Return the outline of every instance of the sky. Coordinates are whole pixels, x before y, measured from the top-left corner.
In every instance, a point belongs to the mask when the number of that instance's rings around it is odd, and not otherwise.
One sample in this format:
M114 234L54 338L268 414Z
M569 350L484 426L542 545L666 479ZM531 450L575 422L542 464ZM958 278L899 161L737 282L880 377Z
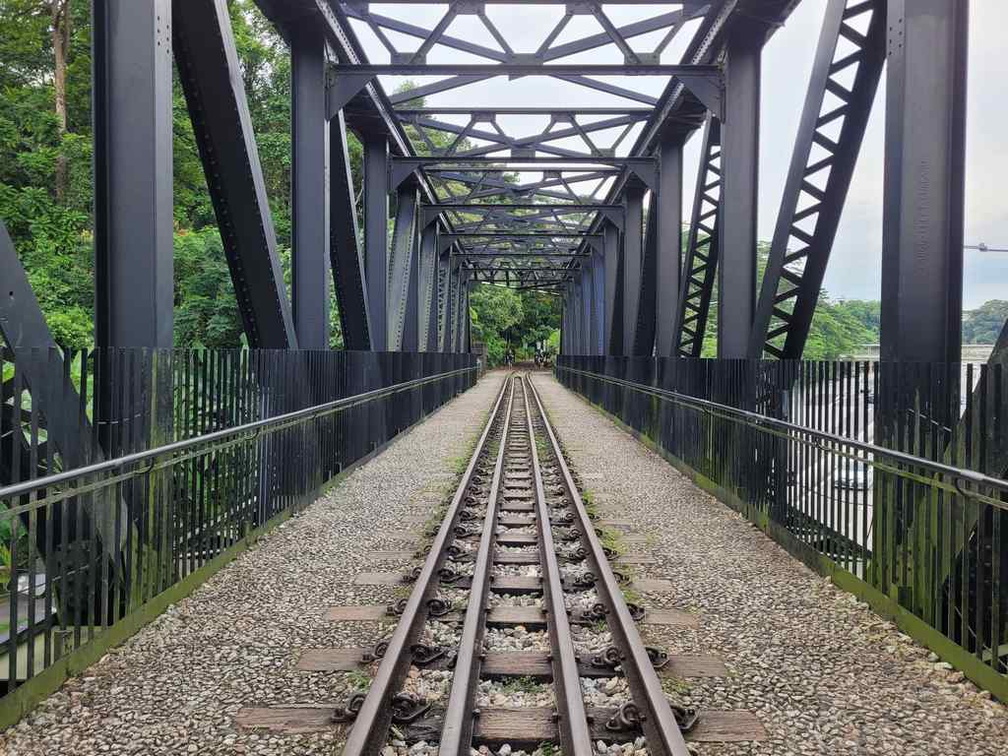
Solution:
M1008 4L1002 0L971 0L967 130L966 243L1008 248L1008 193L998 178L1008 175L1008 146L1003 134L1008 123L1008 102L1003 85L1008 68L1002 53L1003 30L1008 24ZM772 236L827 0L802 0L787 22L768 42L763 57L758 231L761 240ZM833 298L876 299L880 297L883 143L885 82L883 77L823 284ZM620 103L609 96L543 76L509 81L501 77L427 99L427 106L523 105L528 106L605 106ZM562 7L488 5L487 13L517 53L535 49L562 13ZM1008 254L965 250L964 307L969 310L990 299L1008 299ZM372 10L431 29L443 7L386 6L372 4ZM684 218L688 219L697 168L700 134L687 143L684 167ZM474 17L459 17L447 33L497 48L486 31ZM609 5L604 9L616 26L655 15L655 6L620 7ZM373 63L388 63L388 54L366 27L354 25ZM600 30L595 19L576 16L556 43ZM662 54L662 63L677 63L696 23L688 24ZM558 62L621 63L621 56L613 46ZM427 62L487 62L472 56L435 47ZM657 95L663 89L663 79L637 76L624 82ZM536 124L513 116L505 128L522 133L536 130ZM659 35L638 37L631 43L635 50L653 49ZM399 50L414 50L417 40L390 34ZM391 92L402 80L387 76L382 83ZM434 79L414 79L421 84Z

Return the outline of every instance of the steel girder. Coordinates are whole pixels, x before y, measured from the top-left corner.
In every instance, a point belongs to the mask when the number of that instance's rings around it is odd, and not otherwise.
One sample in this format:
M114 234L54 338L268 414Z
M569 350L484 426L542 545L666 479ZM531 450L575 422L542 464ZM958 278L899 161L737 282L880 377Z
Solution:
M705 127L683 272L683 276L673 334L676 356L697 358L701 355L719 259L720 245L718 239L722 179L721 160L720 121L710 116Z
M370 334L371 348L375 351L386 351L389 347L389 325L387 300L389 267L388 258L389 175L388 166L388 139L382 135L365 134L363 138L364 158L364 188L365 228L364 235L366 282L371 322Z
M603 252L597 252L592 256L593 274L593 313L595 325L595 339L592 353L599 355L606 355L606 345L607 341L606 330L606 296L605 292L607 279L607 262Z
M625 228L622 236L623 328L623 346L625 355L637 355L636 337L640 304L644 264L644 197L647 189L643 184L636 182L627 187L625 198Z
M330 242L329 249L333 280L337 299L345 348L353 350L366 350L371 348L371 324L370 305L366 290L365 261L359 243L360 235L356 201L349 154L345 119L341 110L329 123L330 156L332 167L330 185Z
M438 306L439 256L437 247L438 241L436 224L429 224L421 230L419 245L418 318L418 347L420 351L437 351L438 319Z
M320 31L312 26L300 30L292 40L291 49L292 84L292 257L291 264L294 323L299 347L303 349L329 349L329 291L328 287L330 202L329 197L330 150L326 101L327 69L326 43Z
M678 132L667 135L661 143L659 188L657 195L657 205L654 214L657 225L655 272L656 299L654 310L655 325L654 352L656 356L675 356L674 326L677 314L681 284L682 252L682 159L685 134Z
M611 223L604 223L602 228L606 275L605 282L606 354L613 355L622 354L623 332L623 251L620 239L620 231Z
M760 358L765 354L786 359L799 359L802 355L832 247L885 60L886 0L829 0L817 51L749 344L749 357Z
M277 253L274 229L226 3L222 0L175 0L173 32L175 56L208 186L211 195L246 337L253 348L297 348L298 340ZM324 134L320 123L317 134Z
M965 140L968 1L964 0L889 0L887 23L889 42L886 100L886 140L882 262L881 357L885 360L958 362L961 352L962 273L965 176Z
M173 344L173 298L172 69L172 0L94 0L92 29L95 192L95 223L96 339L98 346L168 348Z
M400 187L397 193L396 212L388 274L388 331L387 350L400 351L405 348L404 335L406 330L411 330L416 341L416 279L414 267L417 238L419 191L417 184L411 181ZM413 300L412 318L407 317L411 296ZM407 320L411 320L411 328L407 328Z
M718 274L718 358L746 357L755 309L756 284L757 232L761 60L764 35L749 28L736 28L730 32L726 47L725 119L721 131L722 155L722 181L718 241L720 246Z
M650 356L654 349L656 326L656 304L659 293L657 287L658 245L657 220L658 210L658 196L656 191L651 191L644 233L641 277L637 319L634 332L633 355Z

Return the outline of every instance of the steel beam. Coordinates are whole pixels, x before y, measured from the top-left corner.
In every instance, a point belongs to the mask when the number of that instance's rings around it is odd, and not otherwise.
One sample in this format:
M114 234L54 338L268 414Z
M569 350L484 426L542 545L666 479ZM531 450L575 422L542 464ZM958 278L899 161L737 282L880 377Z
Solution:
M719 225L720 263L718 271L718 355L721 359L746 357L754 315L756 277L760 96L763 33L747 26L736 27L728 34L725 92L725 120L722 125L723 181Z
M635 342L635 336L637 331L644 260L644 222L643 203L646 187L637 181L628 185L625 196L625 227L623 235L622 275L623 307L623 354L634 355L638 346Z
M292 39L291 49L292 95L292 293L295 328L299 347L303 349L329 349L329 298L327 266L329 235L329 167L330 153L326 106L326 44L319 30L308 28Z
M605 304L604 309L606 321L605 334L605 353L609 355L622 354L623 313L622 294L622 246L620 242L620 231L611 223L604 223L601 228L603 237L603 246L605 261Z
M384 135L366 134L362 136L364 152L365 251L366 281L371 322L370 335L372 351L386 351L388 347L388 333L389 325L387 305L388 268L388 227L389 201L388 140Z
M393 233L391 257L389 261L388 318L387 350L392 351L401 351L404 347L404 332L406 328L408 303L410 298L411 283L415 285L416 279L412 274L418 222L419 189L415 182L409 181L402 186L397 193L396 215ZM415 327L415 306L413 323Z
M749 346L749 357L760 358L764 353L785 359L801 359L832 247L885 60L886 0L830 0L825 17L759 299Z
M673 330L673 340L676 356L696 358L701 356L718 264L720 246L718 241L719 215L722 179L721 158L720 123L716 118L710 116L705 127L697 178L677 313Z
M634 336L633 354L649 356L653 354L655 337L657 288L657 229L658 201L657 192L651 191L644 234L642 267L638 313Z
M439 258L437 247L437 224L431 224L423 228L420 237L418 272L419 303L418 307L419 327L418 341L420 351L437 351Z
M276 239L228 10L224 0L175 0L173 30L175 57L209 191L212 200L246 337L252 348L296 348L298 344L294 322L276 247Z
M330 186L330 236L329 253L345 348L351 350L370 350L371 316L365 276L365 263L359 243L359 222L343 111L329 121L330 156L332 167Z
M335 73L352 73L373 76L411 76L468 77L462 84L474 83L468 78L475 77L510 76L671 76L720 75L720 69L713 65L689 65L637 63L627 64L556 64L503 62L487 64L481 63L432 63L354 64L336 66Z
M95 221L96 341L99 347L171 348L173 344L173 259L172 0L94 0L92 29L95 192Z
M420 318L421 314L420 305L419 276L421 238L418 230L415 230L413 236L412 252L409 264L406 306L401 349L407 352L420 352Z
M962 280L968 1L962 0L888 0L888 54L882 270L881 359L894 361L959 362L961 351Z
M681 286L682 252L682 157L685 135L678 133L667 134L661 143L659 185L657 198L656 283L655 326L655 355L661 357L675 356L676 351L674 336L675 321L679 308L679 295Z
M595 322L595 340L593 344L593 353L597 355L606 355L606 300L607 262L603 253L597 253L592 257L593 269L593 311Z

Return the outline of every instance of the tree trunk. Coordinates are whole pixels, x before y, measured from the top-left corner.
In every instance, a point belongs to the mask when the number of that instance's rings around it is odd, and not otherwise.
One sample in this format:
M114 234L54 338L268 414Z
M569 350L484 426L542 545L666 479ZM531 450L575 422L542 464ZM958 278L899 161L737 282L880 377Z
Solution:
M54 74L55 110L61 137L67 132L66 76L70 42L70 0L51 0L52 26L52 43L54 54ZM68 179L68 170L67 159L61 150L56 162L55 177L55 189L57 198L62 200L66 191Z

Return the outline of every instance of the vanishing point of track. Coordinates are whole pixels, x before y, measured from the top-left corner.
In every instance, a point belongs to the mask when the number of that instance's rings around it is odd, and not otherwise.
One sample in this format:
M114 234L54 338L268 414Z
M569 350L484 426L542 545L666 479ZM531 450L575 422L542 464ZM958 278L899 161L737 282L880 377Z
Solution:
M645 647L634 623L643 610L628 603L569 469L538 394L526 376L511 376L506 380L423 564L412 572L413 592L391 609L402 616L390 638L374 650L379 665L368 691L352 697L335 717L352 723L343 753L347 756L379 754L389 741L438 743L438 756L466 756L480 745L581 756L594 753L594 742L642 744L651 756L688 754L682 733L696 722L696 713L669 704L654 668L667 658L661 650ZM447 702L437 705L403 691L408 673L419 668L452 670ZM425 624L437 622L459 628L454 649L423 642ZM537 650L500 650L492 639L516 633L542 641ZM526 691L522 707L498 705L511 702L498 691ZM602 690L607 707L585 701L587 691Z

